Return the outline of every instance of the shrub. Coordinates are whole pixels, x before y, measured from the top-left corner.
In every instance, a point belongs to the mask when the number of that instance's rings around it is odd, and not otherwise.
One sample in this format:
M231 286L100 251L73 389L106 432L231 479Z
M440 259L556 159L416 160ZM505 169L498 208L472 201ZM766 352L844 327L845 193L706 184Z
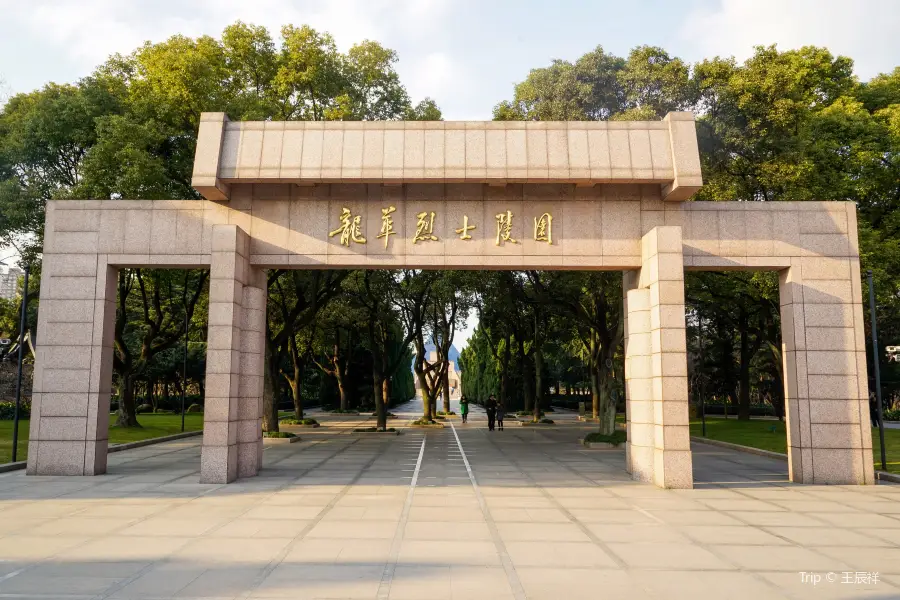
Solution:
M0 420L14 420L15 412L15 401L5 401L0 403ZM30 417L31 404L29 400L23 400L20 401L19 410L19 419L29 419Z
M883 411L883 417L885 421L900 421L900 409L887 409Z
M332 413L337 414L359 415L359 411L350 409L346 410L344 410L339 408L331 411Z
M203 411L203 406L199 404L194 403L189 406L186 410L187 413L202 413Z
M142 404L138 406L137 405L136 412L138 414L153 413L153 409L152 405L146 404Z
M305 418L301 419L282 419L278 422L285 425L318 425L318 423L315 419L309 418Z
M362 428L356 428L352 431L363 433L370 433L377 432L380 430L376 427L366 427ZM396 432L396 428L387 428L384 432Z
M118 402L112 402L111 401L109 411L110 409L110 413L114 413L118 412L119 407Z
M412 422L413 425L429 425L438 424L438 422L434 420L431 420L423 418L420 418Z
M452 416L456 415L456 412L452 411L447 412L441 411L437 411L436 415L439 416Z
M526 411L522 410L524 411L518 411L515 415L522 417L529 417L533 415L533 411ZM543 410L539 412L539 416L544 416L545 412Z
M540 420L540 423L547 424L554 424L554 421L548 418L545 418Z
M296 434L288 432L283 432L277 431L279 432L264 432L264 437L271 438L292 438L297 437Z
M598 432L593 432L586 435L584 441L587 443L596 443L605 442L617 446L623 443L627 440L626 432L622 430L617 430L611 435L605 435Z

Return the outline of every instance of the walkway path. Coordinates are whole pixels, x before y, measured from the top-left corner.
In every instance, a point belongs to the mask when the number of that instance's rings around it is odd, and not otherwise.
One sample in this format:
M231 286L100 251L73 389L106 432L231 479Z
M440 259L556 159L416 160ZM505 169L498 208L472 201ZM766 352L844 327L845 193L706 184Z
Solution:
M301 431L302 443L266 447L261 476L226 486L198 485L199 442L186 440L110 455L110 475L94 478L31 478L19 472L0 475L0 598L196 598L541 599L618 598L638 599L900 598L900 486L844 487L797 486L787 483L784 463L701 445L695 447L696 490L668 491L631 481L623 469L623 450L585 450L575 442L588 428L561 414L559 427L537 429L508 426L505 432L487 432L483 412L475 409L467 426L454 419L445 430L405 430L401 436L362 436L351 431L367 417L322 418L323 428ZM415 416L420 406L397 408L399 426ZM856 583L856 572L879 572L877 583ZM822 581L803 583L800 572L817 573ZM840 583L850 570L854 583Z

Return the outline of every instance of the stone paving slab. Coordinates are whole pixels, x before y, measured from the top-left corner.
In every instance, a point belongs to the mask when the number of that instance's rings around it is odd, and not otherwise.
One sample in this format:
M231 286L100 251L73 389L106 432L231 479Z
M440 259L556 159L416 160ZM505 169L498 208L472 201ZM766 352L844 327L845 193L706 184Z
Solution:
M694 446L694 490L665 490L632 481L625 471L623 450L587 450L573 442L591 428L563 411L553 416L560 425L540 430L487 431L482 411L474 408L468 425L457 423L441 431L407 430L396 438L362 438L349 433L359 419L322 416L323 427L309 432L299 444L266 448L260 476L225 486L199 484L199 440L181 440L111 455L109 474L93 478L27 477L21 472L0 474L0 598L120 599L201 598L535 599L586 598L709 599L900 598L900 486L807 486L788 483L784 462L705 445ZM418 407L411 405L394 412L411 417Z

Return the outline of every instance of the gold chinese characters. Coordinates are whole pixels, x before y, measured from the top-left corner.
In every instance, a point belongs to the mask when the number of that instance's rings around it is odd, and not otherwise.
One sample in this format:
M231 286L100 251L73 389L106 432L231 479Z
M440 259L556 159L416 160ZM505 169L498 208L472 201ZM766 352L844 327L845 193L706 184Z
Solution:
M329 237L333 237L340 233L340 245L349 246L351 242L366 244L366 239L362 236L360 228L361 220L361 215L353 216L349 208L343 207L339 219L341 224L337 229L329 233Z
M545 212L539 217L534 217L534 240L540 242L545 242L548 244L552 245L552 223L553 217L549 212Z
M375 237L380 238L384 238L384 248L387 249L390 235L395 235L396 233L393 229L393 222L392 213L396 211L396 206L390 206L387 208L381 208L382 216L382 221L380 233Z
M433 234L434 220L437 213L433 212L421 212L416 215L417 219L416 230L415 234L413 238L413 243L416 243L420 241L438 241L438 237Z
M349 208L343 207L339 216L340 227L328 233L330 238L340 234L339 243L348 247L352 243L365 244L366 240L362 232L362 215L354 215ZM416 214L416 224L412 242L438 241L439 237L434 232L434 226L437 213L433 211L424 211ZM518 240L513 237L515 229L513 212L509 210L495 214L497 227L495 245L499 246L505 243L519 244ZM553 245L553 216L549 211L533 218L533 241L542 242ZM384 249L388 248L391 236L398 233L394 228L394 215L397 211L397 207L392 205L381 209L381 226L376 238L384 240ZM460 240L466 241L474 239L469 232L476 229L476 224L470 224L469 215L463 215L462 227L454 229Z
M496 215L497 227L497 233L495 245L499 246L502 242L519 243L511 237L513 213L507 209L506 213L500 213Z
M472 236L468 234L468 231L475 229L477 227L474 225L469 226L468 221L468 216L464 214L463 219L463 226L460 228L455 230L456 233L461 235L459 239L463 240L467 240L472 239Z

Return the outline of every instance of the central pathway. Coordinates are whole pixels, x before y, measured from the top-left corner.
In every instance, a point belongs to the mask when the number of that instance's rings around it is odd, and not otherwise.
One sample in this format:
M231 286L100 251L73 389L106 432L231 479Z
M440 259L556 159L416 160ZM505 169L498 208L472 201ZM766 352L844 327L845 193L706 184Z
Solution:
M605 598L652 599L900 598L900 487L883 485L860 488L791 485L785 481L784 463L710 447L695 447L696 490L664 490L632 481L623 470L623 450L585 450L574 442L587 430L569 415L556 413L556 427L535 429L510 425L503 431L487 432L484 413L474 408L468 425L451 418L444 430L405 429L400 437L352 433L367 417L322 416L323 428L300 431L301 443L267 446L261 476L225 486L198 485L199 447L197 440L184 440L110 455L110 475L92 478L33 478L19 472L0 475L0 598L123 599L290 598L570 600ZM398 408L392 425L403 426L422 411L420 403ZM855 581L857 573L878 572L877 581ZM854 573L854 582L842 583L845 571ZM817 585L800 573L821 575Z

